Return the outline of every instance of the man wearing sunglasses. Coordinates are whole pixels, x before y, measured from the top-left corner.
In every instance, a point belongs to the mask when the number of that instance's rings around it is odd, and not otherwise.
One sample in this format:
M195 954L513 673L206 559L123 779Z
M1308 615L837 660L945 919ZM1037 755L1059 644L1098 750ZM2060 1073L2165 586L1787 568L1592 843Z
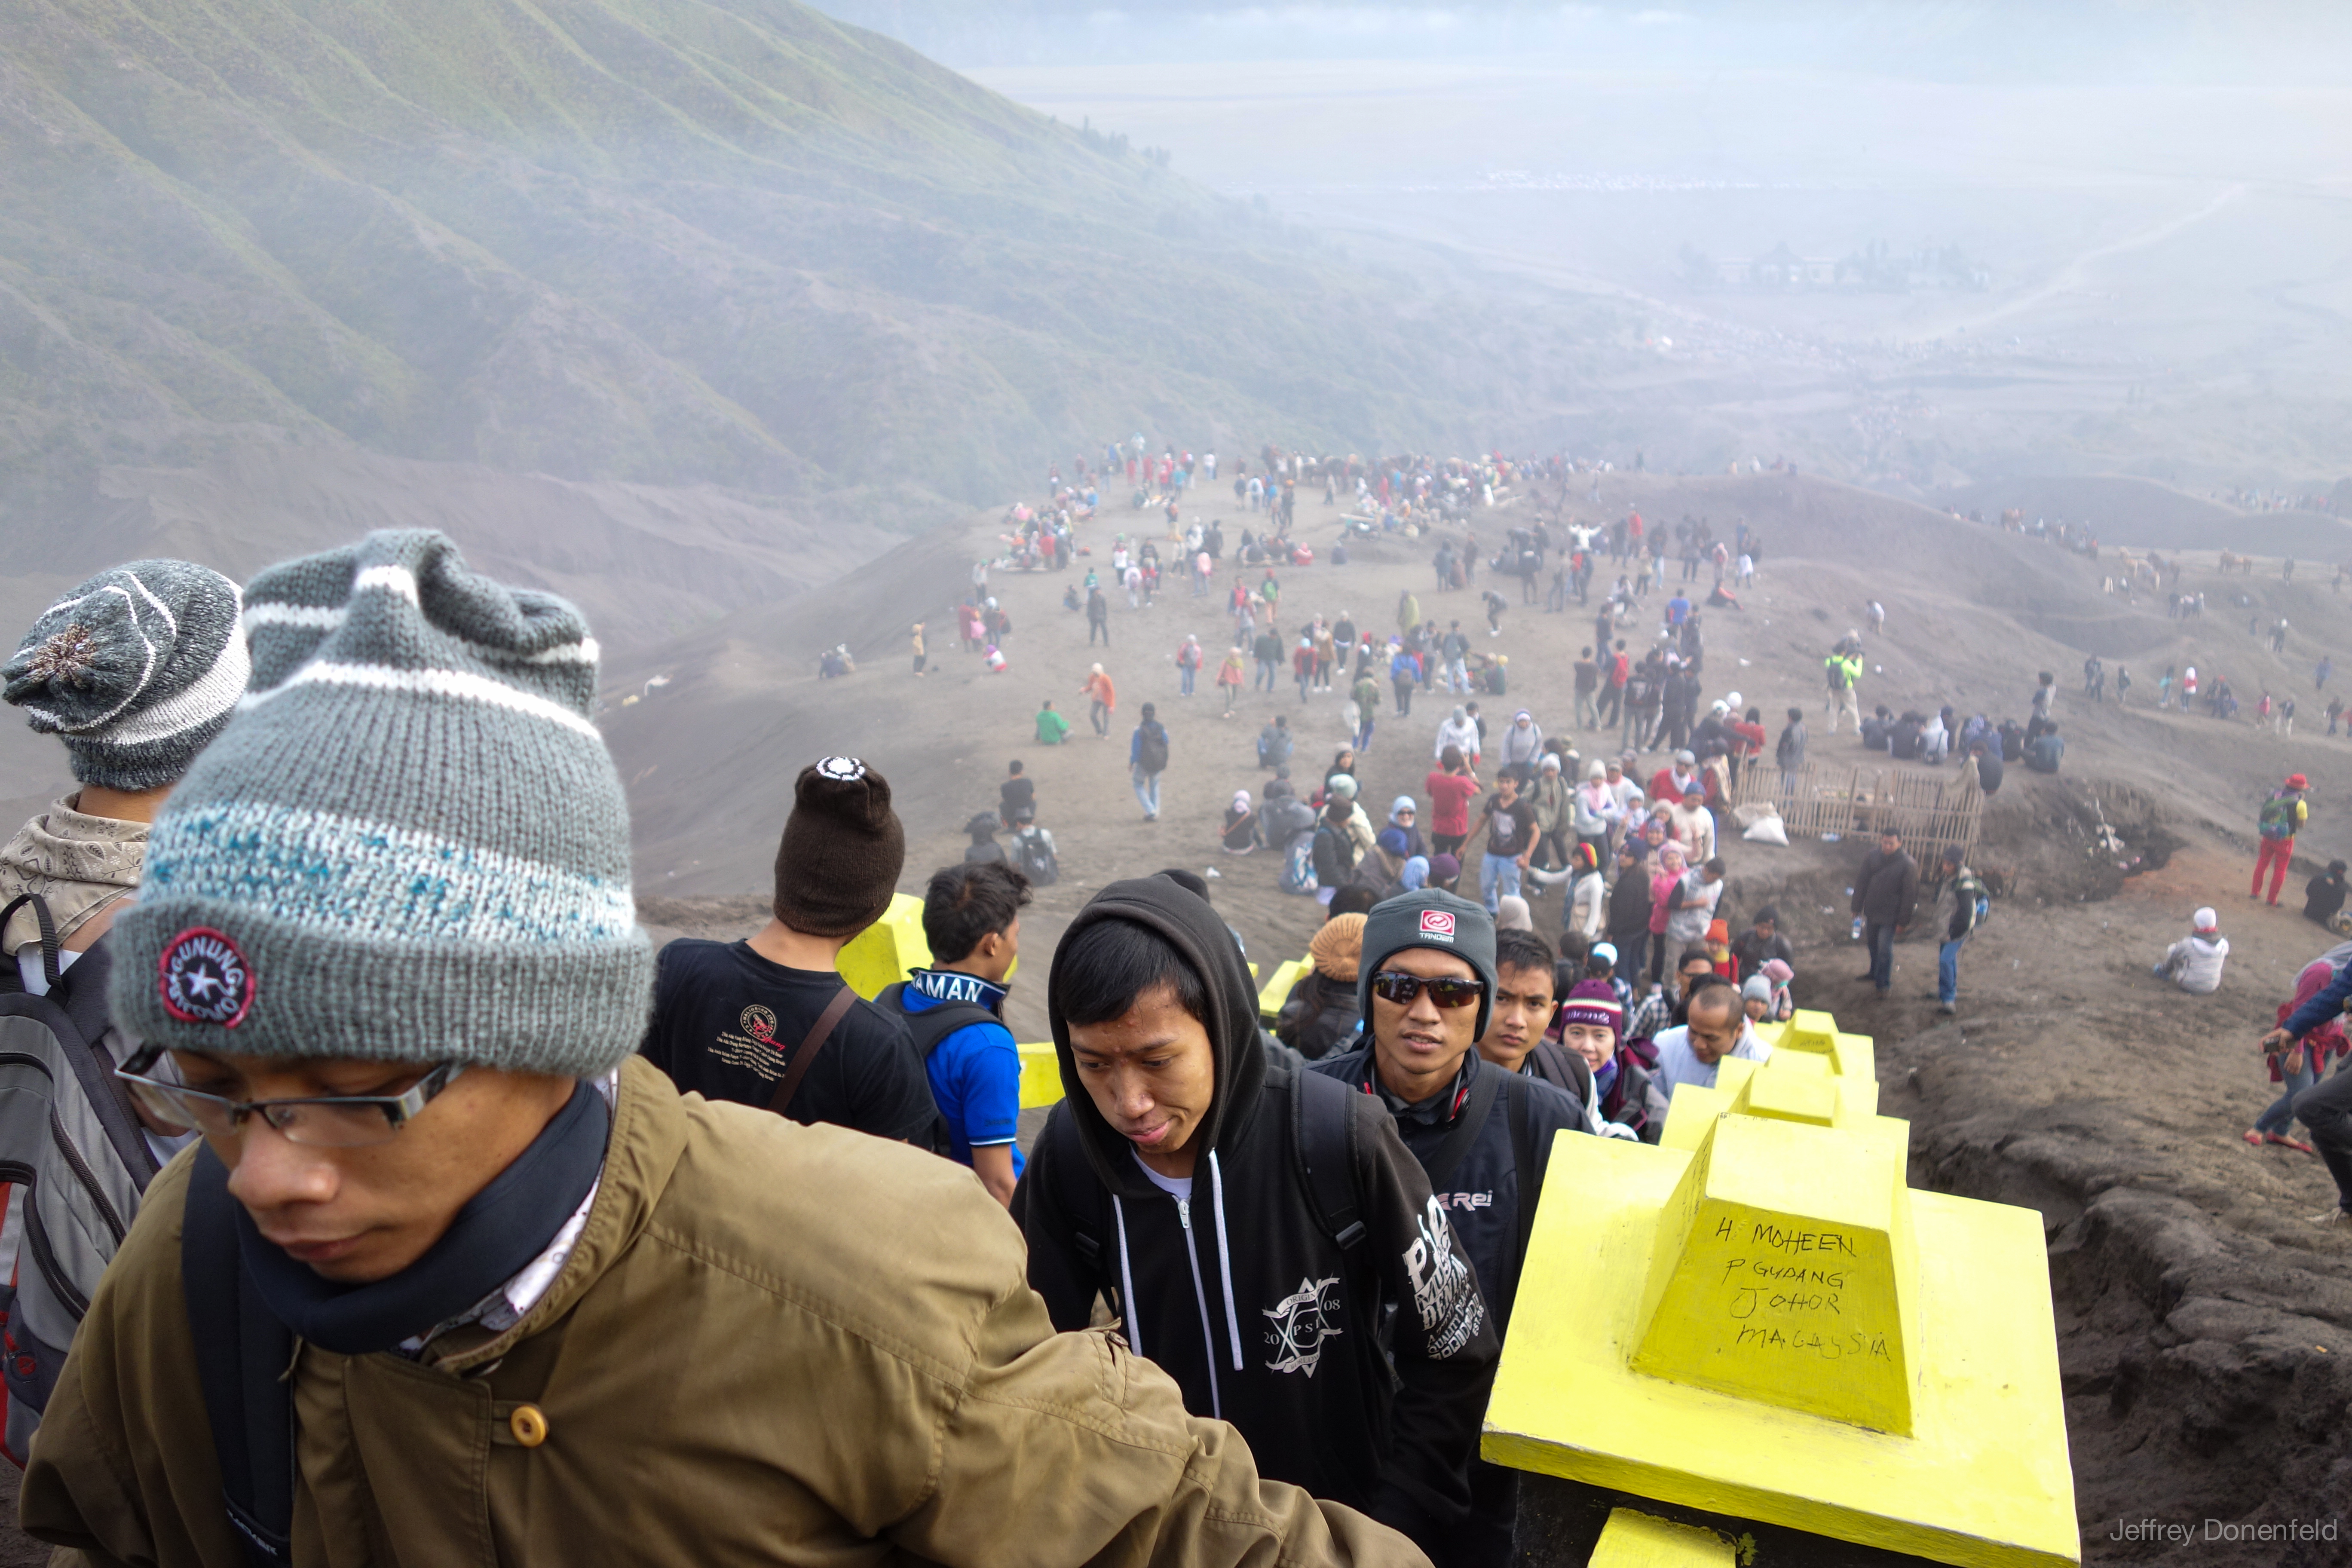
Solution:
M634 913L623 787L593 723L597 654L575 609L471 574L441 535L395 532L261 574L247 598L254 684L154 823L140 900L117 921L111 1005L149 1047L123 1068L142 1100L205 1133L160 1173L93 1299L23 1479L22 1525L79 1561L242 1567L250 1563L1422 1563L1402 1538L1260 1475L1231 1427L1186 1415L1177 1390L1097 1333L1057 1335L1025 1277L1020 1233L969 1172L916 1148L680 1092L635 1052L650 1008L653 957Z
M1496 994L1496 933L1492 916L1480 905L1440 890L1386 899L1366 917L1359 973L1360 1003L1366 1026L1351 1049L1311 1067L1381 1100L1452 1221L1498 1327L1506 1329L1553 1138L1559 1131L1591 1131L1580 1103L1549 1083L1484 1063L1473 1045L1487 1032ZM1517 1500L1516 1472L1477 1460L1472 1467L1473 1517L1465 1534L1469 1562L1508 1563Z

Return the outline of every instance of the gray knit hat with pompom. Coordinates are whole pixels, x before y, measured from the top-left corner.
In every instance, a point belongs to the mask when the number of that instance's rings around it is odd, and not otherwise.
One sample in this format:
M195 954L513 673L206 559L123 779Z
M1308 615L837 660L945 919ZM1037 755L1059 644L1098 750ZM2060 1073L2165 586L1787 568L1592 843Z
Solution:
M63 741L75 779L83 784L131 793L173 784L227 721L247 683L248 656L240 627L237 584L211 569L182 560L142 560L109 569L79 585L45 610L0 671L0 696L26 711L30 727Z
M230 1054L440 1063L585 1076L611 1070L640 1043L650 1007L653 952L634 915L626 806L615 769L592 721L598 649L581 614L563 600L476 576L438 532L372 533L361 544L269 568L250 584L245 615L253 649L253 689L159 814L149 840L141 898L117 921L110 997L115 1019L150 1044Z

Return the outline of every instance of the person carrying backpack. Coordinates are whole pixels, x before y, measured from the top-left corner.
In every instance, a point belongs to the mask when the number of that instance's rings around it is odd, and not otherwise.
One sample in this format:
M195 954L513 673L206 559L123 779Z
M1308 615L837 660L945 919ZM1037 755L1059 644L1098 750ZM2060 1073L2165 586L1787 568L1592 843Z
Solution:
M1163 725L1157 720L1155 703L1142 703L1140 722L1131 736L1130 770L1135 795L1143 810L1145 822L1157 822L1160 806L1160 778L1170 759L1169 736Z
M0 1310L9 1329L0 1449L21 1465L91 1295L161 1166L192 1138L185 1127L144 1110L110 1073L138 1049L116 1026L106 994L114 959L110 930L141 880L152 821L173 788L230 718L250 670L236 584L208 568L178 560L146 560L110 569L78 585L43 612L0 671L0 696L24 710L33 731L59 736L79 788L26 823L0 852L0 1023L8 1117L0 1120L0 1158L16 1177L0 1188L8 1223L0 1228Z
M1498 1011L1497 937L1493 918L1483 906L1444 892L1426 891L1388 899L1370 911L1362 939L1359 984L1364 1031L1352 1049L1314 1064L1310 1071L1334 1078L1390 1115L1399 1137L1426 1173L1436 1202L1451 1215L1497 1332L1506 1331L1555 1134L1592 1131L1577 1099L1534 1076L1493 1066L1475 1048ZM1471 1510L1444 1562L1498 1565L1511 1561L1517 1472L1479 1459L1470 1467ZM1528 984L1544 994L1523 1037L1538 1040L1549 1016L1552 978L1549 947L1533 938Z
M1851 715L1857 734L1861 733L1862 721L1858 704L1857 686L1863 662L1858 652L1851 651L1851 644L1842 644L1823 660L1829 698L1824 710L1831 715L1831 736L1837 734L1845 720Z
M590 718L598 679L585 621L562 601L474 576L442 536L412 531L269 570L249 587L255 691L156 815L142 898L117 919L110 1005L144 1047L122 1069L134 1095L205 1134L156 1179L91 1305L22 1480L21 1526L73 1561L110 1563L605 1562L1081 1562L1117 1547L1135 1565L1404 1563L1404 1543L1352 1513L1265 1479L1228 1428L1192 1416L1161 1378L1109 1375L1120 1354L1101 1333L1058 1334L1026 1281L1021 1238L969 1174L918 1148L683 1094L633 1053L646 1023L655 960L632 906L629 823L620 778ZM855 839L795 874L842 870L866 849ZM782 1479L754 1508L727 1506L751 1476Z
M1055 845L1049 831L1036 825L1034 805L1018 808L1014 816L1014 837L1010 857L1013 864L1034 887L1049 887L1058 882L1058 861Z
M971 1168L991 1195L1009 1208L1024 1163L1017 1142L1022 1068L1017 1046L1001 1018L1019 947L1020 910L1032 900L1027 879L1012 866L961 864L935 871L926 889L922 924L932 963L909 972L908 979L882 989L874 1005L903 1022L924 1066L945 1129L948 1157Z
M1210 904L1165 875L1112 883L1076 917L1054 957L1046 1004L1063 1079L1079 1089L1054 1110L1016 1194L1013 1212L1027 1241L1029 1280L1057 1326L1086 1328L1098 1295L1108 1301L1129 1347L1172 1377L1191 1412L1232 1422L1269 1476L1346 1503L1404 1531L1439 1563L1454 1563L1470 1503L1468 1477L1500 1341L1452 1223L1378 1099L1275 1063L1262 1045L1255 994L1238 949Z
M2293 858L2294 837L2309 814L2305 795L2309 781L2300 773L2289 776L2281 789L2270 795L2258 812L2259 852L2249 897L2260 897L2265 870L2271 877L2268 903L2275 908Z
M1959 950L1990 913L1990 897L1981 879L1964 864L1959 847L1948 845L1939 854L1939 879L1935 905L1935 927L1939 943L1937 964L1937 1011L1947 1016L1956 1014Z

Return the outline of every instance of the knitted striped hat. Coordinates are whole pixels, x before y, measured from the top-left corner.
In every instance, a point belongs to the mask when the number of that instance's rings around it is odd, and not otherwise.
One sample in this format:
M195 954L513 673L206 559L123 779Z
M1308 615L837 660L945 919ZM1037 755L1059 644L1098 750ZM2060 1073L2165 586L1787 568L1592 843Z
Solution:
M162 788L178 782L194 758L226 724L247 681L248 652L238 627L240 596L236 584L208 567L161 558L116 566L82 583L43 613L0 671L0 696L25 710L31 728L61 738L75 778L83 784L128 792Z
M253 689L170 799L152 829L141 899L117 921L110 998L116 1019L148 1044L243 1055L440 1062L583 1076L612 1069L639 1044L649 1009L653 956L631 899L628 823L621 784L589 713L598 650L579 611L549 595L507 588L467 571L453 542L435 531L375 532L355 546L274 566L253 580L245 616L253 647Z

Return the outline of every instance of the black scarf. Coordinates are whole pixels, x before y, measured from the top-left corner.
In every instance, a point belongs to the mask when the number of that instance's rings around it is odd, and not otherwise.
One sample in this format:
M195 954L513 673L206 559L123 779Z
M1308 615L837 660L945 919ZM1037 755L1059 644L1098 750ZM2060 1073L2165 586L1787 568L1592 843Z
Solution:
M410 1267L383 1280L347 1286L325 1279L262 1237L242 1205L235 1205L239 1251L267 1307L297 1336L329 1351L352 1355L388 1351L472 1310L541 1254L578 1208L602 1173L612 1113L602 1093L584 1080L541 1133L500 1174L460 1209L446 1233Z

